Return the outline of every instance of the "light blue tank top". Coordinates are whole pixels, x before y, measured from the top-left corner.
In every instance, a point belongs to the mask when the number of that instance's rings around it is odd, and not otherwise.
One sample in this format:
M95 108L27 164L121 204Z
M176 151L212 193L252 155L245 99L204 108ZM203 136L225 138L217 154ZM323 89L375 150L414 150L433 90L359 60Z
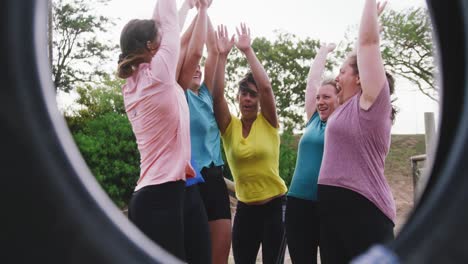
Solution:
M220 144L220 134L218 126L214 116L212 96L205 84L202 84L198 95L193 92L189 89L185 90L190 112L190 130L191 142L192 156L197 167L201 170L205 167L209 167L213 164L219 166L224 164L221 153Z
M289 190L288 195L297 198L308 200L317 200L317 184L324 148L324 134L326 126L326 122L322 122L317 112L315 112L307 124L303 135L300 140L298 147L298 155L295 170Z

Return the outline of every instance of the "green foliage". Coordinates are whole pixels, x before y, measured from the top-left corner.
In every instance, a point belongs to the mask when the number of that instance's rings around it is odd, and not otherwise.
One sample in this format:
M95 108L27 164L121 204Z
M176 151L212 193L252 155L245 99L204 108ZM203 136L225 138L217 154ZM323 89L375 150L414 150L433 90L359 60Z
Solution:
M72 132L78 130L87 122L92 119L107 113L113 112L121 114L125 114L125 111L123 99L121 92L121 87L125 81L118 79L111 79L110 76L105 76L100 84L93 86L89 84L86 84L77 88L76 91L79 97L75 102L76 109L72 110L71 113L65 116L69 127Z
M399 12L392 10L382 13L381 20L384 30L382 41L383 50L382 55L386 65L393 72L405 78L417 86L422 93L432 99L437 101L438 95L438 88L434 80L435 68L433 54L432 27L427 9L420 7L415 9L413 8Z
M103 41L102 36L114 23L107 18L94 13L93 10L97 9L94 5L104 5L110 0L104 0L94 1L91 5L89 1L81 0L54 0L52 7L52 34L49 41L53 48L52 61L52 76L56 89L68 92L72 90L77 83L88 83L94 81L105 74L102 62L109 58L116 46Z
M139 175L140 170L139 165L139 155L134 135L130 124L124 110L123 100L120 89L122 82L121 80L116 80L106 77L102 83L98 86L94 87L90 85L86 85L77 89L79 97L75 103L81 107L71 114L67 115L66 119L73 136L87 164L100 184L116 204L121 207L127 204Z
M93 119L89 119L80 130L73 134L75 140L86 162L96 178L103 188L115 203L121 208L128 203L139 175L139 155L136 144L136 141L129 123L127 117L121 114L113 112L109 112L101 115Z
M281 135L280 155L279 162L279 171L280 175L283 179L288 187L289 188L294 172L296 163L297 155L297 141L295 136L293 133L292 128L284 131Z
M308 73L311 59L316 56L316 51L319 46L319 42L310 38L300 39L295 34L283 33L278 33L277 38L273 41L263 38L257 38L253 41L252 46L268 74L272 85L275 96L278 114L280 122L285 128L289 127L301 129L303 125L303 112L305 91ZM236 48L231 53L226 68L226 97L232 108L236 109L238 113L236 98L238 87L238 82L249 70L246 59ZM328 68L331 69L331 64L328 64Z

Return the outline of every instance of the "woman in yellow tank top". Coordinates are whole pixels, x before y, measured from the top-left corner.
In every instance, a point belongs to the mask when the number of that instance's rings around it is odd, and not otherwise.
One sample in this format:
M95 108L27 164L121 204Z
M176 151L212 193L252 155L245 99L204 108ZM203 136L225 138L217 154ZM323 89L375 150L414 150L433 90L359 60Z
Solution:
M229 39L226 27L220 26L217 32L217 40L219 55L214 80L214 88L213 95L215 116L220 130L226 155L235 183L238 202L232 233L234 258L236 263L255 263L260 245L262 245L262 255L263 263L281 263L284 255L282 241L284 233L282 205L287 188L284 182L279 175L279 149L280 141L278 131L278 121L273 91L267 73L257 58L251 46L250 30L245 24L241 24L240 29L237 29L237 42L233 37ZM224 76L227 57L234 44L246 57L251 70L239 83L238 101L241 114L241 118L231 115L224 94Z

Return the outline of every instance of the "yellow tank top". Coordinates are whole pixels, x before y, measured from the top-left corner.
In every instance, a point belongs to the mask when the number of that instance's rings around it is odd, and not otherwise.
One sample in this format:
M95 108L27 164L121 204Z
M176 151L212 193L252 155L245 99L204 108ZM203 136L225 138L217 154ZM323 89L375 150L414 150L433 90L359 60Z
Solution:
M248 203L262 201L272 197L286 193L287 189L286 185L279 175L279 152L280 140L278 130L272 126L260 113L252 125L251 130L248 136L245 139L242 134L242 124L240 119L231 115L231 121L227 128L222 136L222 140L227 159L234 179L237 199L242 202Z

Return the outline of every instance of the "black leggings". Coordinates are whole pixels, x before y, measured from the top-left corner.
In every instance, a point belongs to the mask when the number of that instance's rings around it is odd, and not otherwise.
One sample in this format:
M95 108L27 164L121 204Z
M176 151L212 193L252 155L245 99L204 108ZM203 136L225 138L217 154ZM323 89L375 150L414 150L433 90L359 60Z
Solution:
M363 196L353 191L343 188L324 185L318 185L319 210L320 218L320 253L323 264L348 263L355 257L365 252L371 246L376 243L382 243L388 240L394 239L393 229L394 225L392 221L384 214L371 202Z
M264 205L248 205L242 202L238 201L233 227L232 240L233 252L235 263L244 264L256 263L256 258L261 244L262 246L262 257L263 263L269 264L284 263L284 252L282 243L284 238L283 212L284 196L273 199Z
M319 237L320 233L318 209L316 201L307 200L288 196L287 201L285 220L286 231L289 253L293 264L303 264L301 263L313 264L317 263L317 249L319 245Z
M208 220L203 202L201 198L197 184L185 188L184 219L185 245L186 261L191 264L211 264L211 246Z
M185 261L183 212L185 185L185 181L177 181L156 185L152 185L144 187L133 194L129 206L129 218L143 233L157 244L180 259Z

